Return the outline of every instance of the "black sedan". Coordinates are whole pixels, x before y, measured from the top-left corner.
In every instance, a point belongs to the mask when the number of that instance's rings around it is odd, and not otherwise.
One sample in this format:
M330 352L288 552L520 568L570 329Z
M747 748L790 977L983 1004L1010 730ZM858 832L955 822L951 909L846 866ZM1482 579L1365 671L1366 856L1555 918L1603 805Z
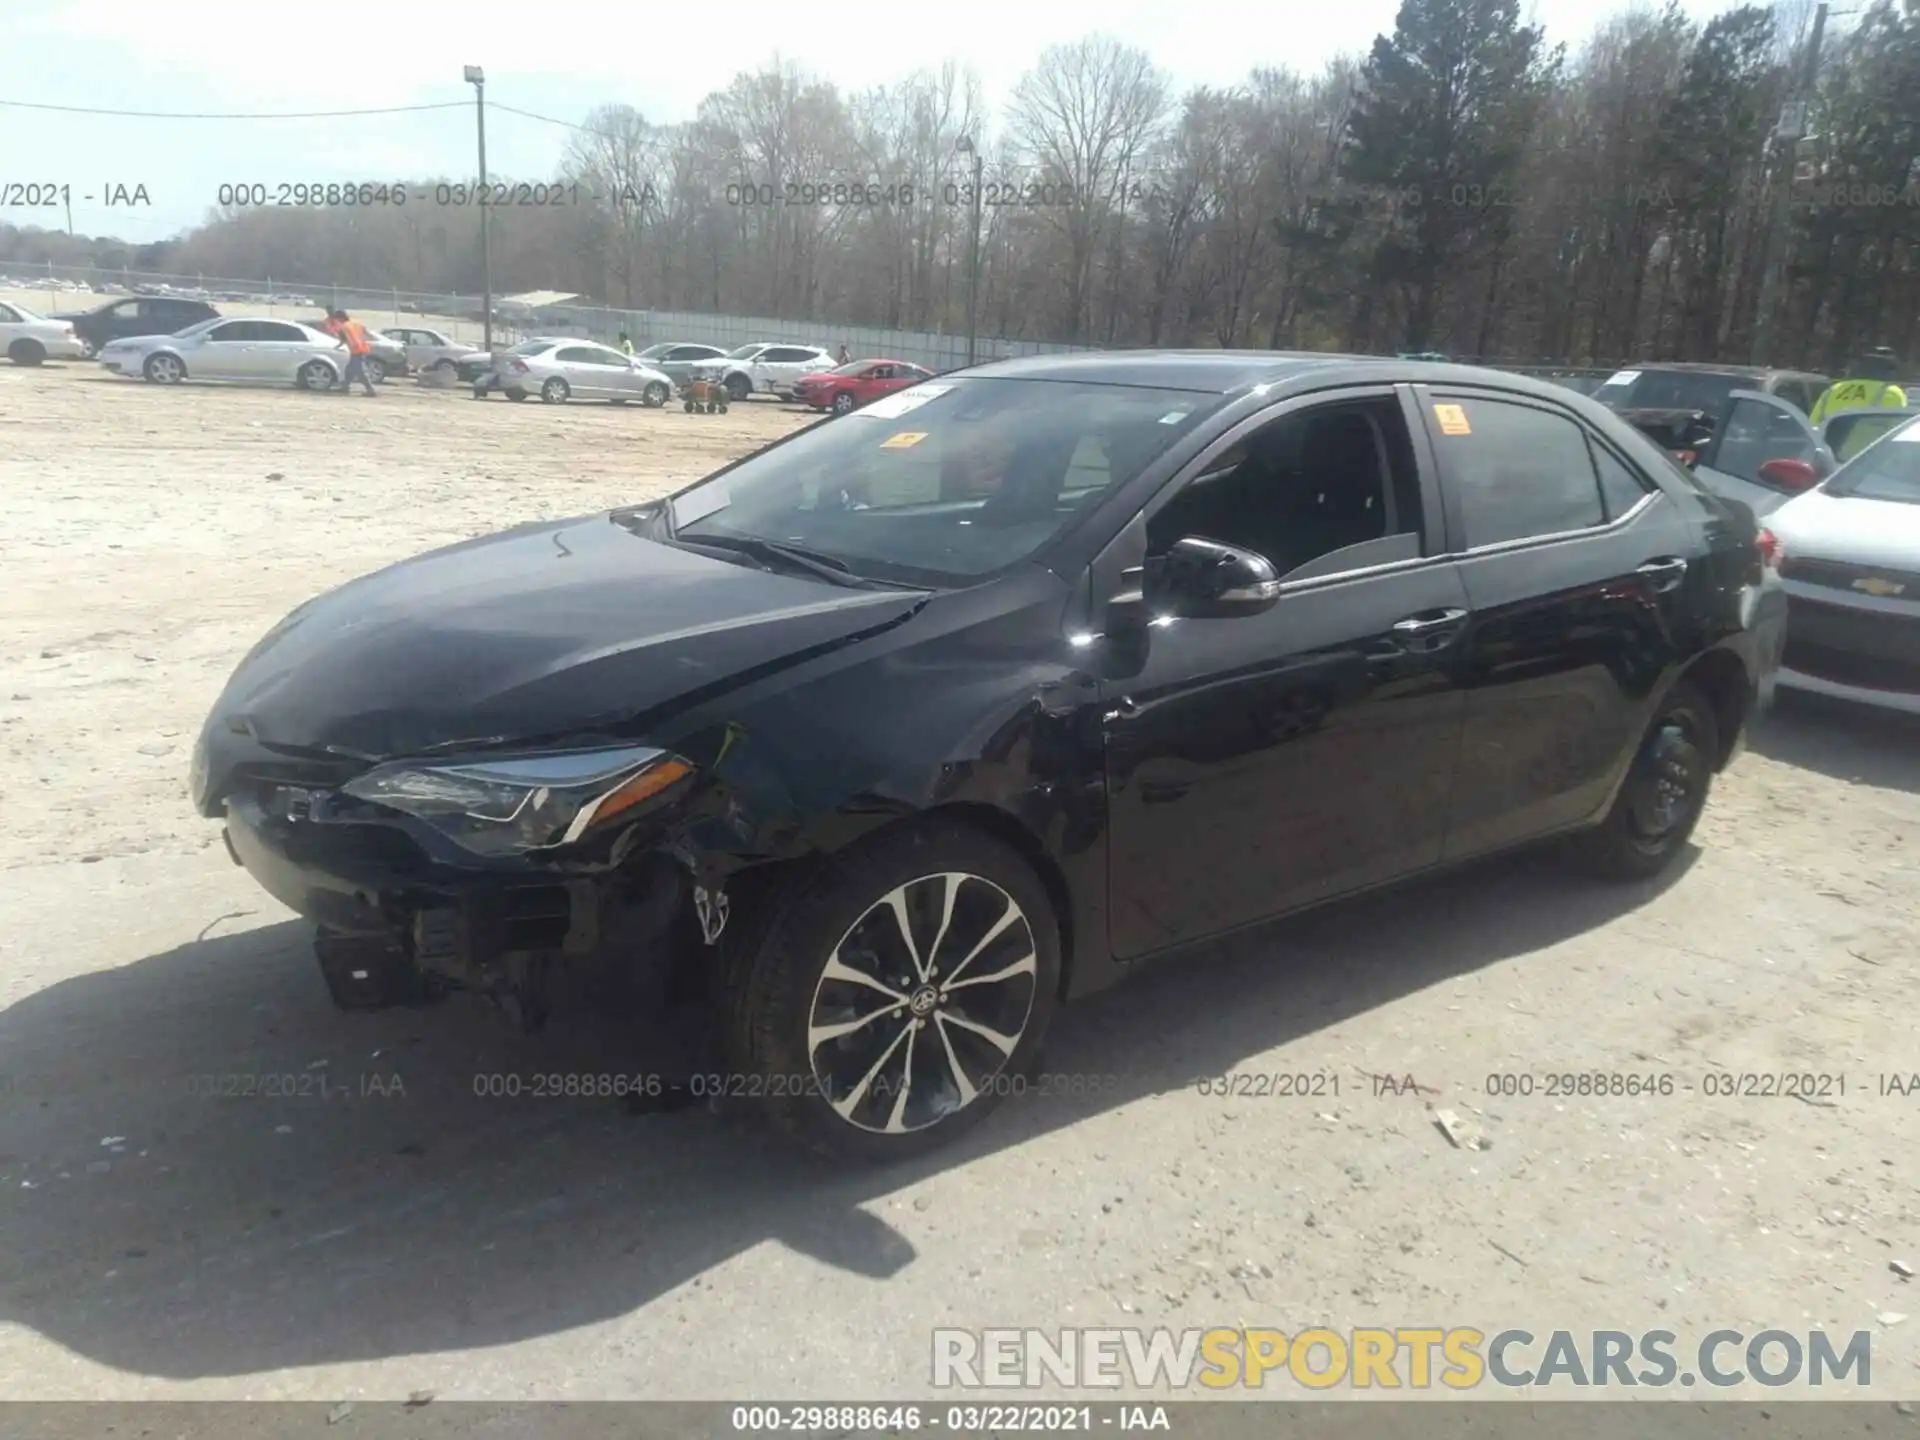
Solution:
M750 1096L784 1130L828 1152L886 1157L949 1139L1022 1084L1057 1007L1223 931L1562 832L1603 873L1648 878L1674 861L1770 684L1782 637L1774 545L1743 506L1715 498L1606 408L1543 381L1408 360L1211 352L1050 356L1002 362L925 383L749 455L666 500L471 540L363 577L297 608L244 658L195 749L192 796L263 888L318 923L320 961L337 1004L360 1008L467 988L536 1020L565 977L593 977L645 997L704 996L717 1052L683 1087Z

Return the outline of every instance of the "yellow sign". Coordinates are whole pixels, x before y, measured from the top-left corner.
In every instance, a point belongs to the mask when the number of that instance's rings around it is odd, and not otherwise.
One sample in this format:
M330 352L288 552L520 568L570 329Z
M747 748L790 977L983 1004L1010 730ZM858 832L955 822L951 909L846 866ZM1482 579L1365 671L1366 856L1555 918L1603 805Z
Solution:
M925 439L928 432L897 432L881 443L881 448L910 448Z
M1471 434L1471 428L1463 407L1455 404L1434 404L1433 411L1443 434L1451 436Z

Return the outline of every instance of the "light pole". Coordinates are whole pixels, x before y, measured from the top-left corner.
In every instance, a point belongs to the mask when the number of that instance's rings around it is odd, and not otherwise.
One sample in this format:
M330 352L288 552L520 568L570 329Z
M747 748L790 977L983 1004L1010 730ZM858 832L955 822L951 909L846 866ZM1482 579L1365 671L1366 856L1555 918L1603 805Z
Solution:
M1783 153L1775 161L1775 189L1763 244L1761 284L1751 338L1750 362L1760 366L1774 363L1772 348L1776 316L1786 284L1785 276L1792 235L1792 189L1797 173L1798 142L1807 135L1809 109L1816 85L1824 28L1829 15L1829 3L1817 5L1809 39L1787 103L1783 107L1773 138Z
M980 216L983 156L972 139L963 135L956 144L956 152L972 156L972 183L970 201L970 236L967 293L967 366L973 366L976 358L977 328L977 292L979 272Z
M465 66L464 79L475 87L476 96L483 280L483 348L491 352L492 320L489 220L489 207L486 203L487 191L484 109L484 73L480 66Z

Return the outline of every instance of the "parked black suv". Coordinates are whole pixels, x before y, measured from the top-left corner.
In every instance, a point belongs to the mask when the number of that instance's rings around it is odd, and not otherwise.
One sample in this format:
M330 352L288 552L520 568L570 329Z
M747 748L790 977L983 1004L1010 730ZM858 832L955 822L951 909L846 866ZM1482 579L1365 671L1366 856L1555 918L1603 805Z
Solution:
M193 755L192 797L262 887L320 924L319 959L337 1003L357 1008L457 987L494 995L524 1019L541 1014L556 976L599 973L629 996L707 995L721 1051L681 1088L751 1098L786 1130L827 1151L888 1157L951 1138L1023 1084L1056 1005L1105 987L1142 962L1258 921L1562 832L1604 874L1647 878L1679 855L1777 665L1784 605L1751 510L1711 495L1608 409L1548 383L1466 366L1319 355L1119 352L995 362L898 393L749 455L665 500L471 539L351 582L296 609L247 654L208 718Z
M218 318L220 312L212 305L204 301L161 296L142 295L113 300L90 311L60 314L49 318L70 322L79 338L95 351L114 340L140 336L171 334L206 320Z

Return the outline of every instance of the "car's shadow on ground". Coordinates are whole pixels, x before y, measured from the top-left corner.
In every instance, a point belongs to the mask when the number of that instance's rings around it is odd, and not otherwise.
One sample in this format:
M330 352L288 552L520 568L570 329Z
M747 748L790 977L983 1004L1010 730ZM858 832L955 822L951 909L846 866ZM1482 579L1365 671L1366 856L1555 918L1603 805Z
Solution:
M812 1162L772 1145L747 1121L698 1111L635 1117L613 1101L534 1097L535 1075L642 1069L611 1030L578 1023L521 1040L479 1003L351 1016L329 1008L300 924L287 923L184 945L136 963L58 983L0 1012L0 1314L94 1360L134 1374L186 1379L511 1343L626 1314L766 1240L876 1280L911 1269L915 1247L863 1205L925 1177L1071 1125L1110 1107L1190 1085L1277 1045L1456 976L1551 945L1643 905L1688 866L1651 885L1614 887L1578 879L1538 854L1486 863L1383 896L1297 918L1156 968L1062 1013L1044 1063L1046 1072L1103 1077L1090 1094L1021 1098L947 1151L874 1171ZM475 1094L507 1072L521 1077L519 1098ZM278 1096L223 1093L250 1085Z
M1757 754L1839 780L1920 794L1920 716L1871 708L1815 694L1782 689L1770 711L1752 732L1751 747Z

